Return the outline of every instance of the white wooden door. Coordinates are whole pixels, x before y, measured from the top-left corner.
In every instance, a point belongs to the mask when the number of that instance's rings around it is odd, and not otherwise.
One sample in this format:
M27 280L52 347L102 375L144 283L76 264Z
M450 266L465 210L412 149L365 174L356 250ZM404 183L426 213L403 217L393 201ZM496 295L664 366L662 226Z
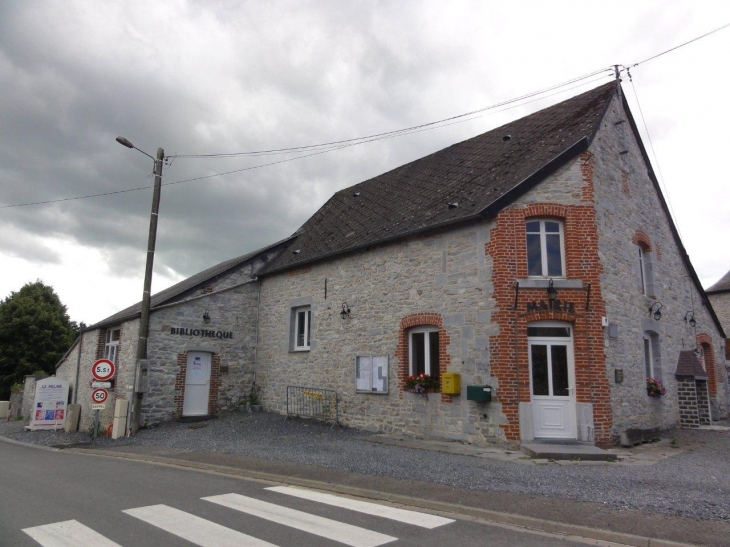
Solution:
M575 377L571 328L565 325L558 327L540 327L527 329L536 335L528 338L530 369L530 381L533 417L534 438L577 439L575 388ZM560 336L544 336L544 334L556 334Z
M208 408L210 384L211 358L211 354L204 352L189 352L187 366L183 408L183 416L200 416L208 414Z

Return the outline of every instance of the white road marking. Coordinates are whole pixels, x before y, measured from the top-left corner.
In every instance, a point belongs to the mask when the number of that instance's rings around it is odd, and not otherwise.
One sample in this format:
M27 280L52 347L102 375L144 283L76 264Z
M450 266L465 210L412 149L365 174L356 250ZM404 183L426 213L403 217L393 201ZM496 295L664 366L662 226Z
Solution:
M296 497L375 516L389 519L425 528L432 529L454 522L452 519L414 511L396 508L315 491L283 486L265 488L268 490Z
M125 510L123 512L184 539L201 547L277 547L270 543L174 508L163 505L156 505Z
M374 547L397 540L397 538L355 526L299 511L274 504L236 494L223 495L207 497L202 499L280 524L304 531L354 547Z
M75 520L70 520L46 525L23 529L22 531L29 535L33 539L44 547L78 547L82 546L105 547L121 547L121 546Z

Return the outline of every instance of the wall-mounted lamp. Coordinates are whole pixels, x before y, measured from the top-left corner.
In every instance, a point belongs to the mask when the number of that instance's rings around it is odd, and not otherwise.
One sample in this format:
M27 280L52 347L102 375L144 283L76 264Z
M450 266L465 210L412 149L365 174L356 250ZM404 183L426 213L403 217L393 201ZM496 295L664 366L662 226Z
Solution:
M345 301L342 304L342 308L340 314L341 318L344 320L350 317L350 309Z
M211 320L208 310L206 309L203 316L203 321L205 324L209 324Z
M694 328L696 325L696 320L694 316L694 312L692 311L688 311L685 315L684 319L685 323L688 323L690 327Z
M554 287L554 283L552 277L549 281L549 284L547 290L548 298L551 303L555 301L557 297L557 291Z
M654 320L659 321L662 316L661 309L663 308L663 304L659 302L654 302L649 308L649 316L654 318Z

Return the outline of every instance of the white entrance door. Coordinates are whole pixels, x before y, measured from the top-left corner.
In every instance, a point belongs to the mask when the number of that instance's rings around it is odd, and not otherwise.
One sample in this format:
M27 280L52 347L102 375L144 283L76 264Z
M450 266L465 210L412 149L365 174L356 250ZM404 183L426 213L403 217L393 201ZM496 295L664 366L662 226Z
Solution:
M573 356L572 327L566 324L553 323L532 325L528 326L528 338L534 438L577 439L575 389L575 376Z
M204 352L189 352L188 357L183 407L183 416L199 416L208 414L208 408L210 384L211 358L211 354Z

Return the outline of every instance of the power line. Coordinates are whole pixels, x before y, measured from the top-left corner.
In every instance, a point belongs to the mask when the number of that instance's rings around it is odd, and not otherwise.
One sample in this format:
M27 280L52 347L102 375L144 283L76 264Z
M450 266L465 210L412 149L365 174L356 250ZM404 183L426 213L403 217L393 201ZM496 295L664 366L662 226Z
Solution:
M678 233L681 238L681 233L677 216L673 208L667 186L665 182L654 146L648 128L638 96L635 85L631 76L629 69L627 67L627 73L632 87L639 111L650 146L659 175L660 182L663 187L671 213L674 218Z
M250 167L162 184L167 186L228 175L293 161L369 142L406 135L459 123L480 117L475 115L549 92L612 70L611 68L605 68L564 82L483 108L435 121L396 130L360 137L311 145L269 150L201 155L187 154L176 154L168 157L173 160L177 158L197 158L252 157L276 154L314 152L286 159ZM132 192L146 189L150 186L65 198L0 206L0 209L64 202ZM664 55L729 27L730 22L708 32L629 66L621 65L623 72ZM630 80L661 180L672 213L675 217L663 177L633 81L629 73ZM522 104L528 104L535 101L528 101Z
M547 87L543 92L555 90L562 86L581 81L588 77L603 73L600 77L555 92L550 94L534 98L538 92L534 92L524 96L528 98L533 97L533 100L515 104L518 99L513 99L464 114L396 131L383 133L357 139L352 139L330 143L290 149L294 153L301 154L294 157L243 168L170 182L163 182L162 186L169 186L253 170L306 158L366 143L428 131L479 118L491 113L495 113L532 103L594 82L604 78L613 69L604 69L582 77L572 79L558 86ZM5 205L0 206L0 209L14 208L63 202L100 197L143 190L152 186L144 186L129 189L106 192L73 197ZM513 105L494 112L489 111L505 105ZM169 157L186 157L178 155Z
M730 22L721 26L702 35L664 51L654 55L625 68L633 68L639 65L647 62L654 59L680 48L727 28L730 27Z
M319 148L382 137L394 136L447 122L497 108L539 95L603 73L609 72L613 69L607 67L561 83L492 105L468 112L438 120L396 130L360 137L324 143L286 148L268 150L210 154L179 154L168 156L172 158L219 158L243 156L255 156L287 153Z

